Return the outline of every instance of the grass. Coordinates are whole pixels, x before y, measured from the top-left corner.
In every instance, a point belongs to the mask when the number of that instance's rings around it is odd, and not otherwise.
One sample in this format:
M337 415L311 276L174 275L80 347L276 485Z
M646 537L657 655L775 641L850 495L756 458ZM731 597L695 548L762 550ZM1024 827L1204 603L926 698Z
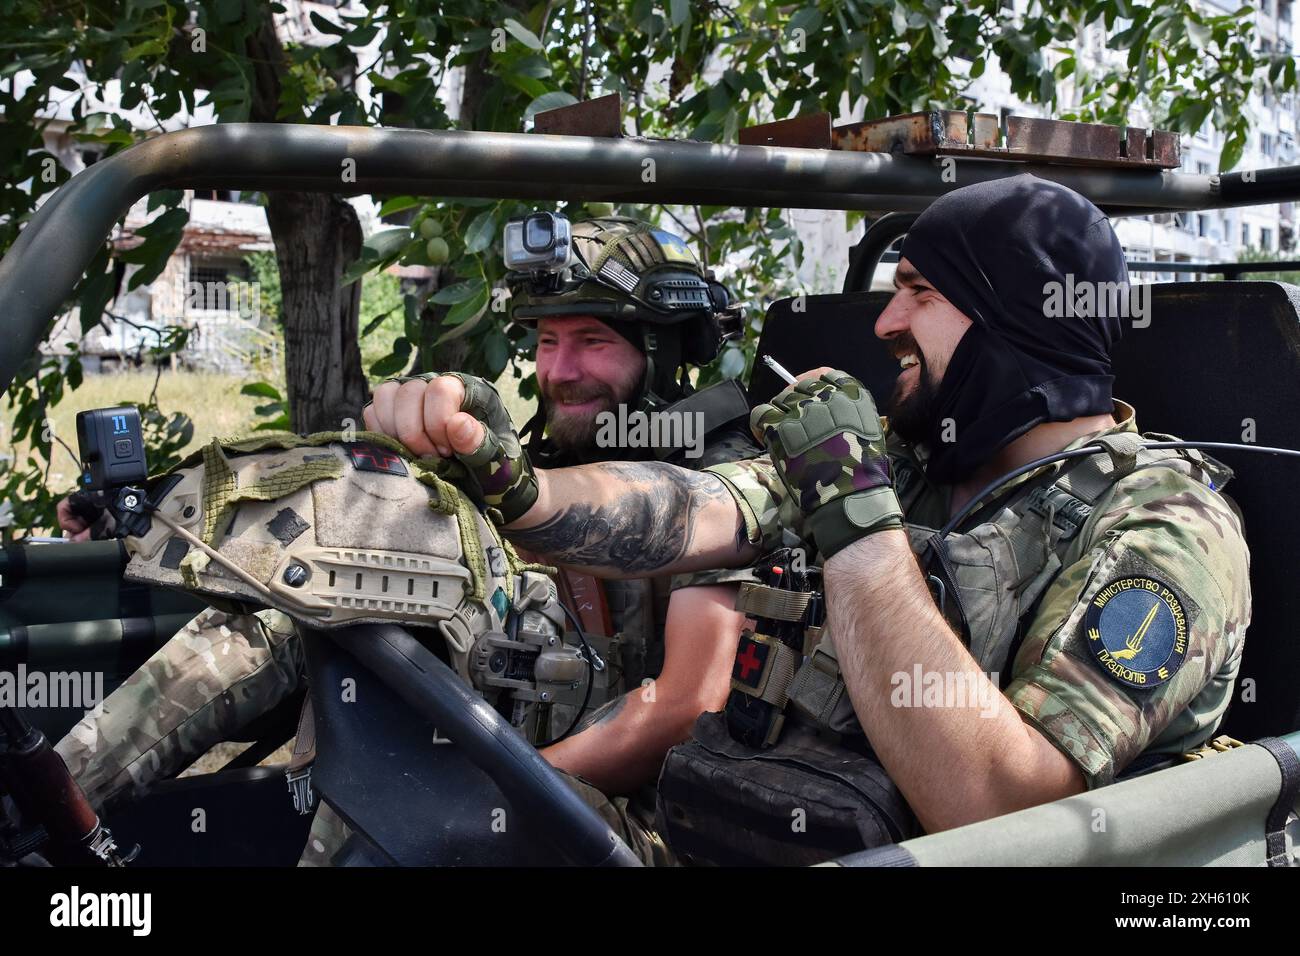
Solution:
M262 379L258 372L239 375L179 370L163 372L158 379L158 399L160 407L167 413L183 410L194 421L194 438L184 452L192 451L216 437L227 437L249 431L261 421L254 409L265 400L240 394L243 385ZM98 375L86 375L80 388L67 394L51 412L53 434L76 450L75 416L79 411L147 400L154 385L154 372L130 370ZM508 371L496 382L502 398L517 425L521 427L533 414L534 404L519 397L516 379ZM73 489L79 465L56 443L54 460L49 476L48 487L55 492ZM0 403L0 453L14 453L9 444L11 410ZM16 450L16 460L25 460L29 448L22 442ZM529 365L523 370L525 375L533 371ZM282 390L282 382L272 382Z
M250 429L258 421L253 409L263 400L240 394L240 388L255 377L191 371L164 371L158 379L158 402L165 412L186 411L195 423L194 438L186 450L194 450L215 435L226 436ZM75 451L77 445L75 419L79 411L131 402L146 402L154 387L154 372L130 370L100 375L86 375L80 388L66 394L63 400L51 410L52 433ZM48 487L54 490L73 489L79 466L56 442L54 460L50 470ZM10 409L2 406L0 424L6 437L10 432ZM24 442L17 447L17 460L24 460L28 450Z

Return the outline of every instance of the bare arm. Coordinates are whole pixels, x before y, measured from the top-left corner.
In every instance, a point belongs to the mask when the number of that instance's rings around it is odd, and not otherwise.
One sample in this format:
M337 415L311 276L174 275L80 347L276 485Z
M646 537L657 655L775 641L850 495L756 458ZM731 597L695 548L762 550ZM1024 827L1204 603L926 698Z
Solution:
M503 530L513 542L559 564L583 568L603 577L632 577L741 566L759 556L747 540L742 514L718 477L662 463L608 462L537 472L539 487L538 501L526 515Z
M653 681L606 704L587 719L577 734L541 752L557 768L584 778L608 794L628 793L656 778L668 749L689 737L690 728L701 713L721 709L726 700L739 633L744 621L744 613L733 610L736 588L732 584L683 588L672 593L665 630L665 659L662 673Z
M759 555L748 542L741 511L718 477L662 463L599 463L536 473L538 496L532 507L504 529L512 541L555 563L582 568L603 577L630 577L742 566ZM467 392L454 376L441 376L431 381L387 382L375 389L373 403L363 410L366 427L394 437L419 455L470 455L485 441L485 423L460 410Z
M902 531L890 530L865 537L832 556L825 564L828 619L842 673L856 713L881 760L927 830L932 833L1082 792L1085 782L1077 766L1037 730L1022 720L1017 710L980 669L933 602ZM922 674L960 675L964 686L975 690L973 702L968 693L963 706L898 706L903 699L895 692L904 681L913 681L918 664ZM911 687L911 704L916 704L922 688Z

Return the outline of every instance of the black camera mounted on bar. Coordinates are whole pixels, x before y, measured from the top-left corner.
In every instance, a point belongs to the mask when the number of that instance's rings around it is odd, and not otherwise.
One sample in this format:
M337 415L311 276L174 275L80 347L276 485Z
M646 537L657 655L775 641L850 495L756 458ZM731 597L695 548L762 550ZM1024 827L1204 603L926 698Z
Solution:
M115 536L147 535L151 524L149 514L154 507L145 489L148 471L139 411L133 406L119 406L84 411L77 414L76 423L81 467L80 489L95 507L109 510L116 522Z

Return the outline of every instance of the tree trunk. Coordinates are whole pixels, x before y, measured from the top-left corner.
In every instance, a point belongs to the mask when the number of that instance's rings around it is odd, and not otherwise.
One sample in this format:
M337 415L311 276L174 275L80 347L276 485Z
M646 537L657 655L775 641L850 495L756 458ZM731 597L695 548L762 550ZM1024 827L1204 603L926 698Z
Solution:
M291 428L298 432L342 430L349 418L361 427L361 409L368 396L368 384L361 368L358 321L361 281L340 289L339 282L345 269L359 256L363 237L355 210L339 196L318 193L270 192L266 209L280 275L282 297L281 312L285 335L285 373ZM258 122L276 122L281 92L280 78L289 65L268 9L257 32L249 39L254 76L249 118Z
M367 382L362 370L358 340L358 321L361 281L339 288L339 280L344 270L359 256L362 240L361 228L354 209L340 197L324 194L289 192L269 192L267 214L280 271L285 342L285 372L291 428L298 432L342 430L348 418L361 428L361 408L367 398Z

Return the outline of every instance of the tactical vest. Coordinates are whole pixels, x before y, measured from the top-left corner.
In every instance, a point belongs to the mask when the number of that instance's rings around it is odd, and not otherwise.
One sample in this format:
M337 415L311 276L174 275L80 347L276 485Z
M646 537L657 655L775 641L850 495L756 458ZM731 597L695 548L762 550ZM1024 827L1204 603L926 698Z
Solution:
M728 736L724 714L705 714L697 722L692 739L669 753L660 781L659 823L675 852L696 861L723 864L806 864L919 834L919 825L870 749L847 694L829 633L811 635L803 658L790 646L772 641L756 684L733 679L733 689L781 707L785 721L774 727L768 748L744 747ZM934 529L908 524L909 543L924 565L936 602L983 671L1007 686L1016 651L1045 591L1060 572L1090 548L1099 507L1118 481L1136 469L1188 460L1221 484L1230 471L1192 449L1158 450L1141 447L1138 434L1119 432L1093 439L1108 450L1066 463L1060 471L1028 480L979 507L966 522L970 530L940 539ZM737 609L785 620L800 620L803 609L790 593L754 585L743 588ZM907 515L924 491L924 475L914 460L895 458L895 481L903 512ZM792 814L801 812L804 831L791 831ZM1148 439L1168 440L1171 436L1147 434Z

